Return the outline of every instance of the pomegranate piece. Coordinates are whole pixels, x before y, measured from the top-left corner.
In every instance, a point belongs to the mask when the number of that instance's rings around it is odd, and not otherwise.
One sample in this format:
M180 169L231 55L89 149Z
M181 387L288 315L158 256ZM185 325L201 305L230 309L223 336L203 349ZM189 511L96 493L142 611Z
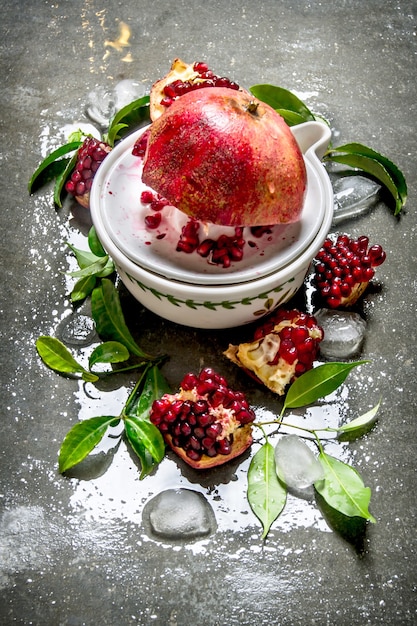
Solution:
M158 81L152 86L150 94L150 116L152 121L161 116L164 112L173 102L186 93L198 89L217 86L237 90L240 86L226 77L219 77L203 62L196 62L192 65L188 64L177 58L173 62L167 75Z
M192 467L198 469L205 469L221 465L242 454L252 443L252 423L256 417L242 392L231 390L225 379L211 368L204 368L198 375L191 373L186 374L181 383L179 392L172 394L166 394L153 403L150 415L151 422L159 428L166 442L176 454Z
M380 244L369 246L369 237L361 236L357 239L350 238L347 234L340 234L334 242L331 238L327 238L317 255L314 262L315 270L314 281L320 294L329 308L347 307L354 304L364 292L375 273L374 268L382 264L387 256Z
M288 384L303 373L312 368L324 333L313 316L294 309L290 310L278 309L255 331L253 341L235 346L231 344L224 353L230 360L242 368L249 374L276 394L283 395Z
M79 204L88 209L89 207L90 192L95 174L105 158L111 150L110 146L104 142L92 137L87 137L77 152L76 164L69 179L66 183L65 188L68 193L74 196Z
M270 106L256 99L247 92L218 87L188 92L173 102L163 115L156 119L150 126L143 166L143 182L193 219L225 226L265 226L298 221L302 211L307 179L303 156L289 128L282 117Z

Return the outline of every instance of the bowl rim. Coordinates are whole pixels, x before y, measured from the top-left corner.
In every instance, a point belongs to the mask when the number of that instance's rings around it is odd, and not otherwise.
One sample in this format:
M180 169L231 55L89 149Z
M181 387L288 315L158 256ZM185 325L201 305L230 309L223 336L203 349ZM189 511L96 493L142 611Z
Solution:
M328 210L318 233L307 249L292 263L281 269L266 275L253 277L245 282L221 285L192 284L167 278L143 268L133 262L117 248L105 231L99 237L103 246L115 263L116 267L120 267L125 274L134 278L147 285L159 289L164 288L186 297L192 295L197 299L210 298L214 295L219 296L223 293L228 296L240 295L245 289L262 290L276 284L285 282L304 268L306 272L312 260L321 247L329 231L332 222L333 210ZM99 216L96 228L100 230Z

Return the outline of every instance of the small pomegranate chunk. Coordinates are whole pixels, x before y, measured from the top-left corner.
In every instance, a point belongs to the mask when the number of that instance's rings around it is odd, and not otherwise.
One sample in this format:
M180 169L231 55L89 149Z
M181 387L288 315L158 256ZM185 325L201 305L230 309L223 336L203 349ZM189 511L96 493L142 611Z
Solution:
M272 391L279 395L283 395L287 386L298 376L313 367L313 363L317 355L319 344L325 334L313 316L294 309L290 310L278 309L255 331L253 341L235 346L230 344L224 355Z
M329 308L335 308L353 305L365 291L374 274L374 268L382 264L387 256L380 244L369 246L369 237L361 236L357 239L352 239L346 234L340 234L334 242L330 237L326 239L314 262L315 268L314 280L320 294Z
M89 204L90 192L95 174L103 161L112 148L109 145L93 137L87 137L79 149L78 148L76 163L70 178L66 183L65 188L68 193L74 196L78 203L84 207L89 209Z
M219 77L203 62L196 62L193 64L188 64L177 58L173 62L167 75L158 81L152 86L150 94L150 116L152 121L158 118L177 99L186 93L198 89L209 87L224 87L236 90L239 90L239 85L233 81L226 77Z
M252 443L252 423L256 417L242 392L231 390L225 379L211 368L204 368L198 375L191 373L186 374L181 383L179 392L172 394L166 394L160 399L154 401L150 415L151 422L159 428L167 444L189 465L197 469L205 469L221 465L242 454Z

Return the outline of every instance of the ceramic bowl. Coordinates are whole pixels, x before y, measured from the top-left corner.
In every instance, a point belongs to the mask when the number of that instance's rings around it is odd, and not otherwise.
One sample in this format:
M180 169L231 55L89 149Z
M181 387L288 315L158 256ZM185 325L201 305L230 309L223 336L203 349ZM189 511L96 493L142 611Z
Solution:
M122 281L135 298L151 311L172 322L197 328L214 329L234 327L252 322L289 300L301 287L312 260L322 245L329 231L333 216L333 191L329 178L321 160L330 140L330 129L323 123L312 121L293 127L292 131L303 153L308 175L307 190L301 219L297 223L275 227L267 234L259 238L253 237L250 229L244 229L243 236L246 242L243 259L226 269L212 263L195 253L189 254L176 251L176 243L188 218L174 207L165 207L162 212L162 222L156 230L145 227L145 216L153 211L140 201L141 192L146 189L141 180L141 160L131 154L133 145L144 130L137 131L119 143L108 156L96 174L90 196L92 220L103 246L113 260ZM216 238L220 232L231 235L235 229L201 225L202 237Z

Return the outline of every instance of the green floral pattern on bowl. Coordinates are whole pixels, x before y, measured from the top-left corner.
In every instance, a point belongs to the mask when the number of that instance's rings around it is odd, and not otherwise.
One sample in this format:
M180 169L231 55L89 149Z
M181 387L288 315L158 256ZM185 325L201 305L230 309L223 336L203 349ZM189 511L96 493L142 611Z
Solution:
M215 311L219 309L225 309L230 310L235 308L240 305L249 306L253 304L256 300L264 300L264 305L252 314L256 317L264 315L271 311L282 303L287 301L294 295L298 288L298 285L291 288L284 289L286 285L294 282L294 277L267 292L263 292L251 297L245 297L239 300L228 300L214 301L206 300L203 302L199 302L192 299L182 299L170 294L163 293L154 288L148 286L129 274L125 273L125 275L131 282L139 287L142 291L151 293L156 298L161 301L165 300L174 306L178 307L185 306L191 309L196 310L203 308ZM272 294L280 294L279 298L275 299Z

